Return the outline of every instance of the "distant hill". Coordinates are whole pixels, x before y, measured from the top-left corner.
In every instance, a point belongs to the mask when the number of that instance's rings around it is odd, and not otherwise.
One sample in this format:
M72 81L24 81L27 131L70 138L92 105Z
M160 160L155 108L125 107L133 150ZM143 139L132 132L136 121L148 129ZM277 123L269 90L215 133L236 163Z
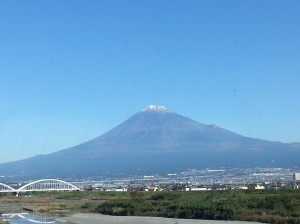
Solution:
M300 163L300 143L288 144L245 137L214 125L205 125L170 111L164 107L150 105L142 111L137 113L115 128L96 138L76 146L47 155L40 155L27 159L8 163L0 164L0 176L12 176L26 179L52 177L99 176L109 176L162 173L176 171L190 168L221 167L227 166L234 167L272 167L276 166L285 167L298 167Z

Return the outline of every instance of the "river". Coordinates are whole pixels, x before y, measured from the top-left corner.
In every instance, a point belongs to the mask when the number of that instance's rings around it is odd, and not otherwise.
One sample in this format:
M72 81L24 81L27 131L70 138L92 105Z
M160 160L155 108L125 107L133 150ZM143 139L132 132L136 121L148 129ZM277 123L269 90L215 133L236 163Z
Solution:
M9 221L12 224L25 224L36 223L61 224L66 224L69 222L60 222L56 220L56 217L52 216L42 216L37 214L31 213L17 213L13 214L2 214L2 215L1 219Z

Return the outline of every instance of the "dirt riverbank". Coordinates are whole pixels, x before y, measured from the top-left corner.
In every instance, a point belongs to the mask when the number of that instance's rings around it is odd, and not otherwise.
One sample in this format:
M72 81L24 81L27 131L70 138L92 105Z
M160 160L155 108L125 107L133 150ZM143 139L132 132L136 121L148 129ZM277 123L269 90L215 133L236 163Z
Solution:
M252 222L230 221L226 221L204 220L181 219L168 218L152 217L123 216L112 216L97 214L81 213L77 213L79 214L74 214L70 216L58 219L61 221L65 221L76 224L97 224L101 223L110 224L257 224L256 222Z
M88 202L91 203L100 203L104 200L90 200L80 199L76 200L70 199L60 199L49 197L24 197L6 196L2 196L0 199L0 213L17 213L24 212L24 208L31 210L36 213L41 213L54 212L61 213L71 211L78 211L84 203Z

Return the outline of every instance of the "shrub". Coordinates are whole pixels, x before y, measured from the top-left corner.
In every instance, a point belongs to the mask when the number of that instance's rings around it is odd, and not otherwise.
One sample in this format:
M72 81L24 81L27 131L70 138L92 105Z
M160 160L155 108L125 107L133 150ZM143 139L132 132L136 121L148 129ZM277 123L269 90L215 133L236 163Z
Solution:
M163 194L156 194L152 196L151 199L154 200L164 200L165 199L165 195Z

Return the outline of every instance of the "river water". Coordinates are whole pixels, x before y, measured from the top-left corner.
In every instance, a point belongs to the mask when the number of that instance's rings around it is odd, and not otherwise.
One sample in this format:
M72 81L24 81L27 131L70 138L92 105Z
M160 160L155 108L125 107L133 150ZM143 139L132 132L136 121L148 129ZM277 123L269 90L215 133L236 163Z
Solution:
M1 218L2 220L6 220L8 221L12 224L25 224L36 223L61 224L68 224L68 222L60 222L55 220L57 219L53 216L42 216L37 214L29 213L17 213L15 214L3 214Z

